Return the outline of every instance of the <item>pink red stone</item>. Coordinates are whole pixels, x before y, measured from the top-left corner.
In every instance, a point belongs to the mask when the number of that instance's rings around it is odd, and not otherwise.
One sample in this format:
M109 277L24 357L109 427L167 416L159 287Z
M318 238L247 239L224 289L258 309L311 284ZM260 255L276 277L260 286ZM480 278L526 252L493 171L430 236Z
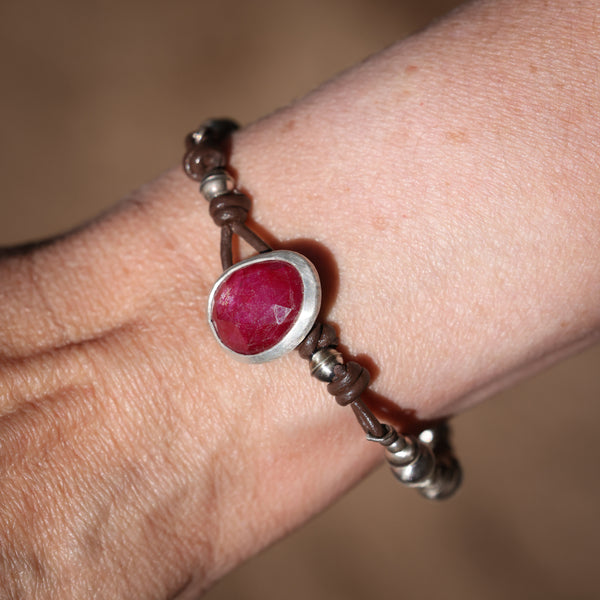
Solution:
M303 299L303 282L295 266L280 260L270 260L250 264L235 271L221 283L215 294L211 318L218 336L223 344L238 354L249 355L257 354L269 349L279 342L291 328L299 313Z

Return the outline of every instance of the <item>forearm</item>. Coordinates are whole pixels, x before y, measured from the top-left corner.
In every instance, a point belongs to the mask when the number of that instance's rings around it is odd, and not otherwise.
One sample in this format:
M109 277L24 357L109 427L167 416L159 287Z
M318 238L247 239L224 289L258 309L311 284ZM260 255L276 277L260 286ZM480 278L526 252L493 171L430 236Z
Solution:
M252 215L257 224L284 247L315 239L338 270L340 283L324 278L328 319L338 324L349 354L367 354L378 369L373 391L424 418L452 413L542 361L594 338L598 333L599 239L597 117L595 4L498 2L473 6L346 73L299 102L238 134L231 161L254 200ZM45 590L71 585L73 598L92 586L111 597L147 597L181 588L192 574L199 589L330 502L378 461L378 450L367 446L353 418L329 399L296 355L261 366L233 365L210 337L204 312L209 288L218 275L218 233L194 187L178 169L162 177L101 221L29 256L8 258L2 263L4 359L0 380L4 415L0 423L5 472L11 471L11 487L4 483L2 510L6 523L24 523L22 496L36 500L36 517L4 546L21 571L23 586L33 586L32 556L45 564ZM50 493L40 482L67 479L70 493ZM51 547L49 531L76 544ZM134 554L136 569L119 566L123 557ZM86 575L70 581L74 569Z

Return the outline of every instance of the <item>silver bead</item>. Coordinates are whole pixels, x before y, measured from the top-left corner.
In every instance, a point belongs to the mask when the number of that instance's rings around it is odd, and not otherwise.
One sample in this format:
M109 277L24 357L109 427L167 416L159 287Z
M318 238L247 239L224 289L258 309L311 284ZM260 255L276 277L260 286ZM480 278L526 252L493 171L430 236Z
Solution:
M341 353L334 348L328 347L317 351L313 354L310 360L310 369L311 375L320 380L326 382L331 382L334 377L334 370L337 365L343 364L343 359Z
M440 500L445 499L453 495L460 486L462 481L462 470L457 460L449 456L446 460L442 459L438 464L431 482L418 491L429 500Z
M459 464L452 454L448 444L449 429L445 423L423 431L418 437L400 434L391 426L384 423L384 434L379 437L367 435L367 439L381 444L385 449L385 457L395 477L407 486L418 488L421 495L432 500L441 500L449 497L458 489L462 480L462 472Z
M420 494L431 500L441 500L452 496L460 486L462 481L462 470L459 463L453 455L449 440L450 432L447 422L442 422L429 429L423 430L419 436L420 441L424 442L433 450L436 461L436 467L435 472L430 483L419 489Z
M422 431L419 435L419 439L423 442L429 445L435 445L438 441L439 434L436 428L429 428Z
M418 444L411 436L399 436L398 439L387 447L385 455L386 459L391 466L402 466L406 465L415 459L418 453Z
M423 430L419 435L419 439L433 448L435 453L440 448L449 447L450 430L447 422L443 421L431 427Z
M391 425L384 425L384 435L381 437L375 437L367 434L367 439L381 444L385 449L385 456L387 461L392 465L402 466L407 464L413 460L417 454L417 443L414 438L400 434Z
M432 481L435 471L435 459L432 450L425 444L417 442L414 437L416 448L416 454L410 462L404 465L396 465L390 462L391 469L396 478L406 485L412 487L421 487L429 485Z
M202 180L200 187L200 191L209 202L216 197L232 191L235 187L235 180L225 169L215 168L210 171Z

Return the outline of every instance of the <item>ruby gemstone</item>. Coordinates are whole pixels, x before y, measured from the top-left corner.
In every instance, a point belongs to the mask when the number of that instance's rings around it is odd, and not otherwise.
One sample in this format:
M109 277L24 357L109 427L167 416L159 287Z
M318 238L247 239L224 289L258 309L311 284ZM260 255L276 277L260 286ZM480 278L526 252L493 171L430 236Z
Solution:
M236 270L220 284L215 293L211 319L217 335L223 344L238 354L253 355L266 351L282 340L296 320L302 306L304 289L301 276L294 266L281 260L269 260L250 264Z

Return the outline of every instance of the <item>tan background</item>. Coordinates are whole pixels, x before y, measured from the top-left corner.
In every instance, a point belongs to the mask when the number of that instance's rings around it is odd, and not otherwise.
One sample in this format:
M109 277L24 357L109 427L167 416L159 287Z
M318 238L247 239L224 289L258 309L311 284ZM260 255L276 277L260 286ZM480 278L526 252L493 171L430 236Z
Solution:
M306 0L302 2L225 0L211 3L201 0L99 2L76 0L3 1L0 5L0 99L1 121L0 168L3 193L0 202L0 243L9 244L58 232L90 217L179 160L182 136L205 116L232 115L246 123L299 96L333 74L409 33L458 3L452 0ZM464 490L447 504L432 505L396 485L383 469L311 524L236 571L208 594L209 599L305 599L404 598L411 599L600 598L600 494L598 428L600 385L598 347L506 393L456 420L456 444L466 471ZM369 531L360 521L364 514L375 527ZM357 564L365 564L367 575L358 575Z

